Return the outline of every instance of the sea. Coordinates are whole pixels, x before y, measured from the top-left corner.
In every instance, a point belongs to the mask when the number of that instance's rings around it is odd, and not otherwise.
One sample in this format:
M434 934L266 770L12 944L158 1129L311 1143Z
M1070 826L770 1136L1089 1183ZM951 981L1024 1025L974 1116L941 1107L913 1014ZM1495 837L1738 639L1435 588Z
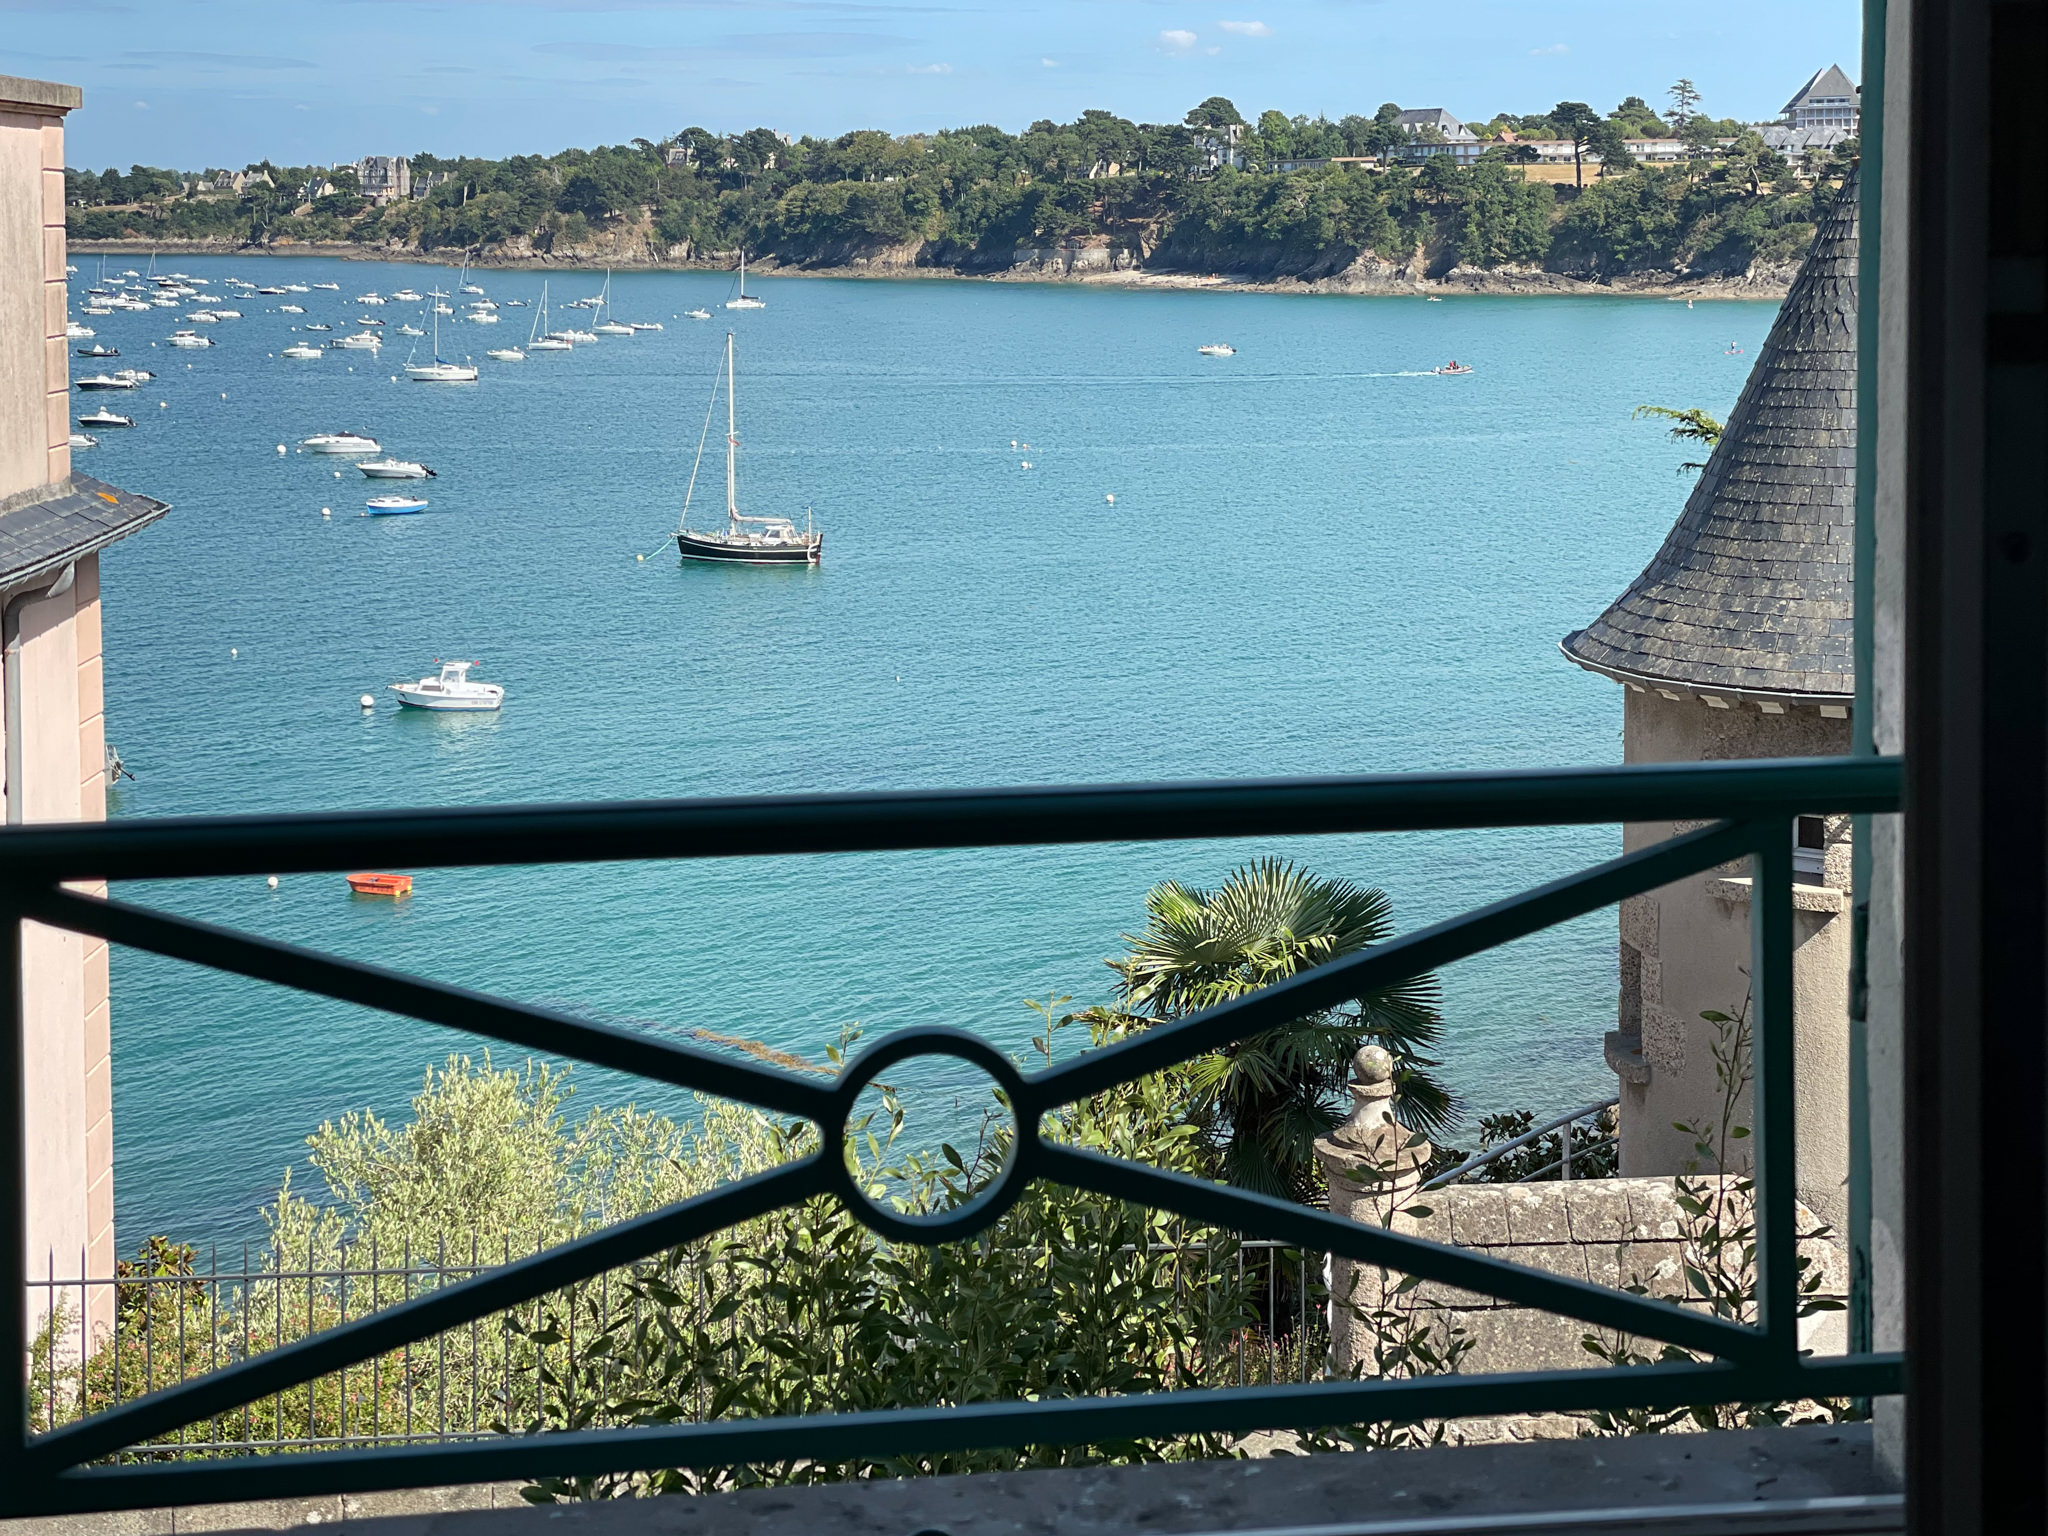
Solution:
M1636 297L1357 297L982 281L749 278L765 309L728 312L726 274L622 272L609 281L613 315L663 328L503 364L483 353L527 338L545 283L557 326L605 281L593 271L472 274L502 306L496 326L441 319L440 353L483 368L476 385L415 385L401 371L423 304L361 305L360 294L455 287L452 268L301 258L176 256L156 268L311 291L240 299L205 351L165 344L197 307L81 318L155 379L127 396L73 395L77 413L110 401L137 421L74 456L80 470L172 503L170 514L103 557L106 729L132 774L109 797L112 817L1604 764L1621 759L1621 695L1558 652L1649 560L1687 496L1686 451L1635 406L1730 408L1776 306ZM1618 853L1618 827L412 871L415 894L399 903L353 897L338 873L128 885L121 893L178 912L677 1039L705 1031L823 1062L843 1033L954 1025L1021 1054L1042 1026L1029 998L1063 1012L1112 999L1112 958L1163 880L1206 888L1263 855L1386 890L1404 932ZM121 949L112 960L117 1236L124 1251L154 1232L201 1244L248 1241L287 1169L307 1188L306 1135L352 1109L401 1122L427 1068L487 1041ZM1605 912L1447 969L1440 1073L1462 1099L1464 1122L1500 1109L1564 1110L1612 1093L1600 1046L1616 1004L1615 920ZM679 560L670 532L723 518L722 405L710 407L728 330L736 336L740 506L823 530L817 569L719 568ZM348 429L435 469L419 516L366 517L366 497L395 488L296 444ZM470 658L507 692L501 712L454 717L401 710L387 685L433 672L437 658ZM973 1069L928 1059L897 1069L941 1120L978 1117L987 1087ZM582 1067L573 1104L693 1113L687 1095ZM363 315L386 320L384 350L283 359L284 346L349 334ZM74 319L99 258L79 254Z

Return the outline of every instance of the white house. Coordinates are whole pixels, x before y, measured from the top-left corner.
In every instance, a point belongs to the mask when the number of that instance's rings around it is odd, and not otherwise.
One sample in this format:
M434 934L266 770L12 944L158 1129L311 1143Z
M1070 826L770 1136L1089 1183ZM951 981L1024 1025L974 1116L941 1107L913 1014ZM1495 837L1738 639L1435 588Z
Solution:
M1797 130L1820 128L1842 128L1854 136L1860 128L1860 92L1837 64L1817 72L1787 103L1781 112L1782 125Z

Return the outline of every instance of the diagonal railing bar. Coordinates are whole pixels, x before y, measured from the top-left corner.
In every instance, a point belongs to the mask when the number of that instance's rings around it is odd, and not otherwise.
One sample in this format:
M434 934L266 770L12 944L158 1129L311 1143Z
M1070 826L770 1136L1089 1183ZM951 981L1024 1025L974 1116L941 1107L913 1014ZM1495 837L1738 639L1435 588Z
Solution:
M323 871L387 861L417 868L1089 843L1753 818L1825 804L1841 813L1897 809L1901 764L1890 758L1821 758L1721 763L1122 785L736 797L595 804L164 818L14 827L0 831L0 872L36 881L171 878Z
M45 1474L104 1456L159 1435L512 1307L653 1254L707 1237L732 1225L828 1191L823 1153L719 1188L383 1310L45 1433L29 1443L24 1460Z
M1749 1364L1770 1359L1770 1341L1755 1329L1661 1301L1502 1261L1278 1199L1065 1145L1047 1142L1038 1152L1038 1171L1065 1184L1251 1236L1272 1239L1483 1294L1504 1301Z
M1748 853L1760 835L1754 824L1724 822L1618 858L1301 973L1180 1020L1161 1024L1033 1075L1029 1080L1049 1106L1072 1102L1223 1047L1268 1028L1277 1027L1531 934Z
M1796 1357L1798 1350L1799 1275L1796 1227L1797 1170L1795 1160L1794 869L1789 835L1761 843L1755 860L1754 903L1751 927L1753 1016L1753 1113L1756 1135L1753 1215L1757 1249L1755 1263L1758 1318L1782 1360Z
M125 902L55 888L19 895L23 909L39 921L178 960L450 1027L816 1121L828 1108L831 1090L770 1068L538 1006L526 1004Z
M1813 1361L1778 1371L1719 1364L1684 1364L1160 1392L1119 1396L974 1403L761 1420L729 1420L618 1429L556 1432L447 1447L426 1447L80 1470L20 1490L19 1514L50 1514L196 1503L216 1496L223 1477L233 1480L238 1500L359 1492L385 1487L523 1480L795 1460L822 1461L953 1453L1041 1444L1094 1444L1202 1433L1238 1434L1358 1423L1806 1398L1886 1395L1903 1389L1902 1357L1891 1354Z

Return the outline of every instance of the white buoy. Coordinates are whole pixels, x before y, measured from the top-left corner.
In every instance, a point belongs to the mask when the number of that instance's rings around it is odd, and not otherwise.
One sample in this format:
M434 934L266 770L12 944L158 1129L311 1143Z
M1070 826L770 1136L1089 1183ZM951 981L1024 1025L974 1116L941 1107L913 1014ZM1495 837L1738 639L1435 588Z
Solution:
M341 477L341 472L337 470L333 472L333 478L340 479Z
M375 705L375 699L373 695L366 693L361 696L359 701L362 709L367 710L373 709Z
M168 408L168 403L165 401L159 401L160 408Z
M232 659L238 657L238 648L231 647L230 655Z
M278 877L274 876L267 877L267 887L273 891L277 889L279 885Z
M323 506L321 509L321 517L326 518L331 517L331 509Z
M285 455L287 451L285 444L278 444L275 451L281 456Z
M636 554L636 562L644 562L646 557L645 554Z
M1109 493L1105 495L1105 503L1113 505L1116 499L1114 493Z
M221 398L224 402L228 397L226 392L220 392L220 400Z

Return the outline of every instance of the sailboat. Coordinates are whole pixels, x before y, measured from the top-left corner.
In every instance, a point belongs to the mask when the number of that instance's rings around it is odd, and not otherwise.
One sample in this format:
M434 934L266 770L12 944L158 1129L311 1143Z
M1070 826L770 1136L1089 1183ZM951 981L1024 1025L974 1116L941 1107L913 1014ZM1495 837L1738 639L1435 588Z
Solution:
M526 346L526 351L573 351L573 342L548 334L546 330L548 313L547 284L544 279L543 292L538 310L535 316L529 341Z
M726 436L726 480L727 528L723 531L692 531L687 526L690 503L701 467L711 414L708 407L705 436L701 436L678 530L674 535L681 555L687 559L753 564L818 565L821 556L822 534L811 529L809 515L801 532L790 518L739 514L736 501L736 461L738 444L734 395L735 368L734 337L729 331L724 365L724 381L728 410L728 428ZM714 374L712 409L717 398L718 380Z
M438 310L433 325L434 362L426 365L416 365L408 361L404 369L409 378L417 382L476 382L479 377L479 369L473 365L448 363L440 358L438 352Z
M745 288L745 254L742 248L739 259L738 294L724 303L723 307L728 310L744 310L765 309L765 301L747 294Z
M593 327L595 334L603 336L621 336L630 337L636 333L634 327L617 321L611 316L609 294L611 278L611 269L607 268L606 282L600 299L600 307L606 318Z

